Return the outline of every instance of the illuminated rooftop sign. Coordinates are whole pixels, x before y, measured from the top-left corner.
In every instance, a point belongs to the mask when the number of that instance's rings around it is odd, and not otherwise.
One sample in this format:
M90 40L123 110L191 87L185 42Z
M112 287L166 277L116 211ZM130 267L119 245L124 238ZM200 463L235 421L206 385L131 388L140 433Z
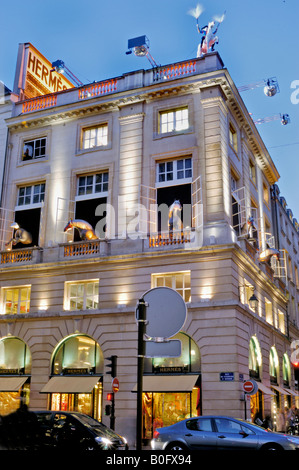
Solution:
M20 100L27 99L72 88L75 86L64 76L53 69L51 62L44 57L32 44L28 43L19 44L14 86L14 92L19 96Z

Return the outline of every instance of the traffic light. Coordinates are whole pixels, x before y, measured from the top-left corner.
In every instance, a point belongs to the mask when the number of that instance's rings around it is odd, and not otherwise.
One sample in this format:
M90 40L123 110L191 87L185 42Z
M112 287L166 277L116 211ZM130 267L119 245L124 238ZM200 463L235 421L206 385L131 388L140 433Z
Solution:
M111 402L110 404L106 404L105 409L105 415L107 416L111 416L112 412L113 410L114 412L114 394L113 392L109 392L108 394L107 392L107 400Z
M105 366L110 369L111 370L105 373L108 374L113 378L117 376L117 356L115 355L113 355L107 358L107 360L111 363L109 363Z

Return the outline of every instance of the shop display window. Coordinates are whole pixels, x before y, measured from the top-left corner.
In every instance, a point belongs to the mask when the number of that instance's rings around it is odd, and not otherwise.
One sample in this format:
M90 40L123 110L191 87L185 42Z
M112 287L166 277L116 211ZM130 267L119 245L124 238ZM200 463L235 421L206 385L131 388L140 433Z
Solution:
M192 392L176 393L143 393L143 439L151 439L155 430L160 427L169 426L177 422L200 414L200 387L195 387Z

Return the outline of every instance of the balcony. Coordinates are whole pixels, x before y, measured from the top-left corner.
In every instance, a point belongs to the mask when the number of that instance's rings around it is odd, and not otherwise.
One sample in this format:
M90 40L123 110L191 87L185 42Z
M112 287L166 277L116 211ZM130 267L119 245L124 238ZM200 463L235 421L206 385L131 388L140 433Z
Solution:
M83 241L69 243L59 244L59 259L64 259L85 258L96 257L107 254L107 244L105 241L97 240L92 240L88 241L81 242Z
M30 248L25 248L8 251L0 251L1 257L1 265L27 264L34 264L38 263L42 261L41 256L43 249L38 247L28 247Z
M149 236L149 248L163 247L176 246L181 246L187 243L191 242L191 229L186 229L184 230L171 233L168 231L155 234Z

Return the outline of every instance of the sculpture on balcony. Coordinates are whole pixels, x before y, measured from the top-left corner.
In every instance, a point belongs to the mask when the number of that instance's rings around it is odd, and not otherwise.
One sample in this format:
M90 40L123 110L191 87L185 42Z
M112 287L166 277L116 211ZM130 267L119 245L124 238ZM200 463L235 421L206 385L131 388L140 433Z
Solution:
M17 245L15 244L21 243L26 245L32 243L32 237L31 233L30 233L24 229L19 227L18 223L14 222L11 226L15 231L13 237L4 245L6 246L10 245L11 242L12 244L13 245Z
M178 231L182 230L183 228L183 224L181 219L182 207L179 200L174 200L174 201L170 207L169 210L168 218L168 222L169 232Z
M65 232L73 228L77 230L82 241L83 240L93 240L98 239L98 238L92 226L87 222L83 220L79 219L73 219L68 222L64 229L64 233Z
M189 14L196 18L196 23L197 29L199 34L202 34L201 42L198 46L197 53L197 58L201 57L209 52L214 51L215 44L218 44L219 40L216 34L220 25L224 19L225 13L220 17L214 17L213 20L203 27L199 27L198 20L199 17L203 11L203 7L199 4L195 8L190 10ZM218 23L215 30L213 30L217 22Z
M280 253L278 249L272 248L267 247L267 248L260 253L259 257L259 261L266 263L269 263L272 257L276 258L278 262L280 259Z

